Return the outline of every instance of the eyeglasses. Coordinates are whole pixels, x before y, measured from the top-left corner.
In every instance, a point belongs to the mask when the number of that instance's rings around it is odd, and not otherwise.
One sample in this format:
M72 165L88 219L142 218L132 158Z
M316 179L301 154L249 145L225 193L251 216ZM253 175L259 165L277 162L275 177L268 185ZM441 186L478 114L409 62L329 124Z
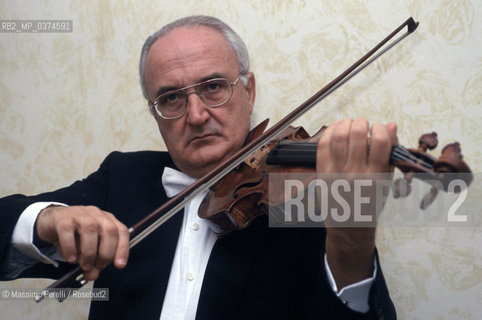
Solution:
M240 79L241 75L240 75L231 83L229 79L223 78L216 78L178 89L166 92L160 95L151 102L149 100L149 105L151 109L156 111L158 115L164 119L176 119L181 117L186 113L188 102L188 98L190 94L196 93L200 98L208 107L215 108L223 105L229 101L232 96L234 87Z

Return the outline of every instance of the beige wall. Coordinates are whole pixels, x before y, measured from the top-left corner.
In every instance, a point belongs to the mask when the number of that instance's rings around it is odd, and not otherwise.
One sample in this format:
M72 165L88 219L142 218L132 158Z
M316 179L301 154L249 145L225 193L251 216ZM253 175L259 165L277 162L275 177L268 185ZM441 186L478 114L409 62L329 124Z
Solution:
M343 117L367 117L371 122L397 120L399 127L400 142L409 147L415 145L419 135L429 131L438 131L441 146L456 139L461 143L465 158L475 172L482 171L482 100L482 2L473 0L282 1L275 0L219 1L175 0L153 1L5 1L0 2L0 19L73 19L73 34L18 34L0 33L0 197L17 192L32 194L64 186L96 169L103 158L112 150L164 149L163 144L141 94L138 84L137 67L139 52L145 38L163 24L187 14L210 14L227 21L245 40L252 56L252 69L257 74L258 93L255 123L269 116L273 123L329 81L411 15L421 23L415 33L315 109L299 123L312 132L322 125ZM479 319L482 312L482 231L480 227L452 228L409 228L383 227L378 229L378 245L387 281L401 319ZM0 302L2 319L43 318L73 319L86 318L89 302L70 301L60 305L51 300L35 306L31 301ZM0 283L0 287L42 287L50 281L20 280L8 283ZM475 183L468 196L473 202L471 214L477 214L482 191L479 183Z

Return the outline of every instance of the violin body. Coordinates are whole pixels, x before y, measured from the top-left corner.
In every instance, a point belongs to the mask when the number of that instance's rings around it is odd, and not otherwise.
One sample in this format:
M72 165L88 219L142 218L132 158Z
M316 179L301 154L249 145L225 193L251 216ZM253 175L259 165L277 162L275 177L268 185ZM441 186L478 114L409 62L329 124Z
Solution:
M271 190L271 197L269 197L269 184L268 177L270 173L281 172L285 174L316 173L316 168L309 162L304 166L287 167L281 164L268 164L267 159L268 155L272 153L273 148L281 141L312 142L317 141L325 127L321 129L312 137L301 127L295 127L289 126L273 141L263 146L217 183L211 187L200 206L198 214L201 218L205 218L208 222L212 231L221 236L233 230L244 228L258 216L268 214L268 206L283 203L284 191L280 188L279 192ZM250 132L247 142L262 133L267 124L267 119ZM280 195L274 199L273 195Z

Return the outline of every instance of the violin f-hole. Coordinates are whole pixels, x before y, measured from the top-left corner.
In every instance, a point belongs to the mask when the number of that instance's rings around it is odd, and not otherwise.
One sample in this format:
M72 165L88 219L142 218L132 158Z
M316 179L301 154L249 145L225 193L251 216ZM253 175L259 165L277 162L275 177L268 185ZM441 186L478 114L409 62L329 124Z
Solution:
M251 181L247 183L242 184L236 187L233 193L233 197L235 200L238 196L239 190L245 189L246 188L250 188L260 184L265 177L266 173L264 170L262 170L260 178L256 181Z

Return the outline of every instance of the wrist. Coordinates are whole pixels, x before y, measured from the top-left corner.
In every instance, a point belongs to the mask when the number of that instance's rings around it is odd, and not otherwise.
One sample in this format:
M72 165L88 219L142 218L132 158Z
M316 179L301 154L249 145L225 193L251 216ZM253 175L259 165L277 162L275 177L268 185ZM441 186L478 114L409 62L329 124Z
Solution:
M36 219L34 225L33 244L39 248L51 246L52 244L41 236L42 232L39 230L43 230L42 223L43 219L44 219L48 216L50 211L55 207L61 207L63 206L53 204L48 206L41 210Z
M369 278L373 273L373 260L375 252L375 243L374 236L368 235L361 235L353 236L349 230L343 230L345 237L336 232L328 232L326 240L326 257L336 283L337 287L341 288L356 282ZM351 230L355 233L360 230Z

